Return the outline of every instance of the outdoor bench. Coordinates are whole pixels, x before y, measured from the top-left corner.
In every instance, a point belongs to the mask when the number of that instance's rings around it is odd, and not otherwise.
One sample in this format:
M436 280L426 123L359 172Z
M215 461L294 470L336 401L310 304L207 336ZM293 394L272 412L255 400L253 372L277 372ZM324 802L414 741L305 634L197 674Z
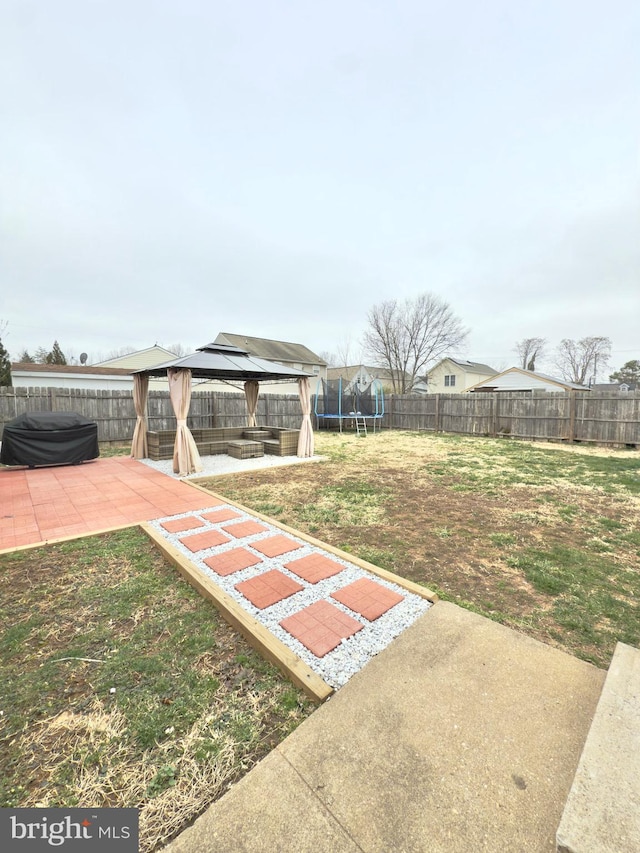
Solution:
M230 442L248 441L261 444L263 454L286 456L296 455L299 435L299 430L276 427L258 426L256 427L241 427L193 428L191 431L200 455L212 455L228 453ZM155 461L173 458L175 438L175 430L158 430L147 432L149 458Z

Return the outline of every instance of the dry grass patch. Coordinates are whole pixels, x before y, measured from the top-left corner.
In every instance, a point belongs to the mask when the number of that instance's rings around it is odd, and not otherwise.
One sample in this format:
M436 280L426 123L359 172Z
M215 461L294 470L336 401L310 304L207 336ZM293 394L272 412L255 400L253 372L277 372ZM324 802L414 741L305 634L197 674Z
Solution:
M142 851L150 851L168 841L281 740L313 710L306 697L249 648L243 639L222 622L216 611L179 577L136 527L114 533L0 556L0 673L4 693L0 706L0 807L58 806L139 807Z
M316 433L316 451L328 459L321 464L250 472L207 480L213 490L435 590L448 599L600 664L607 665L617 639L636 645L640 642L640 622L637 601L640 590L640 456L639 452L460 436L392 431L361 438L347 434Z

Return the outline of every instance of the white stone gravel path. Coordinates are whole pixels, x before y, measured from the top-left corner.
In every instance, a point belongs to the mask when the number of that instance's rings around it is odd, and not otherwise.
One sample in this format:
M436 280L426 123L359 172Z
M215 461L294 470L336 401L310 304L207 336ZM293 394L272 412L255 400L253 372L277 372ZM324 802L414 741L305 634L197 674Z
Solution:
M277 557L268 558L251 546L259 540L283 533L280 528L240 510L236 505L214 503L210 508L153 520L150 524L155 530L183 554L186 558L237 602L276 637L299 656L312 670L334 689L341 687L372 658L380 652L431 606L429 601L367 571L288 532L286 536L298 542L301 547ZM307 606L323 599L362 624L362 629L321 658L317 657L279 625L280 621ZM402 595L404 599L374 621L369 620L330 597L332 592L366 576L377 583ZM194 553L179 540L211 529L219 530L230 521L214 523L202 517L207 513L223 509L230 509L239 515L232 522L255 521L266 527L266 531ZM303 586L303 590L261 611L235 589L235 585L271 569L277 569ZM315 553L320 554L344 566L343 571L314 585L285 569L284 564ZM210 557L241 546L260 558L259 564L224 577L212 571L203 561ZM161 522L192 516L199 518L204 525L193 530L169 534Z

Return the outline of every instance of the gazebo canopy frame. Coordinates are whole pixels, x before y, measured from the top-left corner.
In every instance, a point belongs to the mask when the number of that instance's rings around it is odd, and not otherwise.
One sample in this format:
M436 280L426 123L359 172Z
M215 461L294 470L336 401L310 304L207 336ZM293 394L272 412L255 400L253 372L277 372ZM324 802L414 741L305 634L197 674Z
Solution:
M176 439L174 448L173 471L182 475L198 472L202 468L198 451L186 423L191 395L191 382L193 378L244 381L244 388L248 406L248 425L254 425L258 394L259 381L276 382L297 381L302 411L302 421L298 446L298 456L307 457L313 455L313 434L310 415L311 407L310 374L263 359L251 356L248 352L234 346L211 343L197 349L195 353L169 361L151 368L142 369L134 372L134 401L137 418L132 444L131 454L133 458L144 458L147 454L146 406L149 376L160 377L166 374L169 380L170 394L177 421Z

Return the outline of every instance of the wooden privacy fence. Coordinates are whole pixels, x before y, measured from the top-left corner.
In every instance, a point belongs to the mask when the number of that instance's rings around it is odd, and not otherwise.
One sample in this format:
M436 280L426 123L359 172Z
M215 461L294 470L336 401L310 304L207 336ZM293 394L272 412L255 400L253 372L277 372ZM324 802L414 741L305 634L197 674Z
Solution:
M594 391L555 393L535 392L447 394L427 395L393 395L386 400L383 427L393 429L420 430L490 436L511 436L515 438L591 442L616 445L640 445L640 392L623 393Z
M98 424L98 440L104 442L126 442L132 439L136 419L132 391L61 388L26 388L0 387L0 436L5 423L21 413L32 411L68 411L80 413ZM247 408L244 393L221 393L212 391L196 392L192 394L188 424L190 428L231 427L244 425L247 421ZM264 395L258 399L257 423L299 429L302 417L299 397L295 395ZM176 421L168 391L150 391L148 396L147 415L149 430L175 429Z
M382 422L383 428L537 439L592 442L615 445L640 445L640 393L592 392L487 393L389 396L385 401L386 412ZM109 442L131 441L136 420L132 391L110 391L63 388L0 388L0 433L4 424L17 415L29 411L75 411L98 423L98 441ZM244 394L212 391L194 391L187 424L195 428L240 426L246 423L247 413ZM301 410L298 395L263 394L258 400L257 423L298 429L301 421ZM148 423L151 430L175 429L175 419L168 392L150 390L148 400Z

